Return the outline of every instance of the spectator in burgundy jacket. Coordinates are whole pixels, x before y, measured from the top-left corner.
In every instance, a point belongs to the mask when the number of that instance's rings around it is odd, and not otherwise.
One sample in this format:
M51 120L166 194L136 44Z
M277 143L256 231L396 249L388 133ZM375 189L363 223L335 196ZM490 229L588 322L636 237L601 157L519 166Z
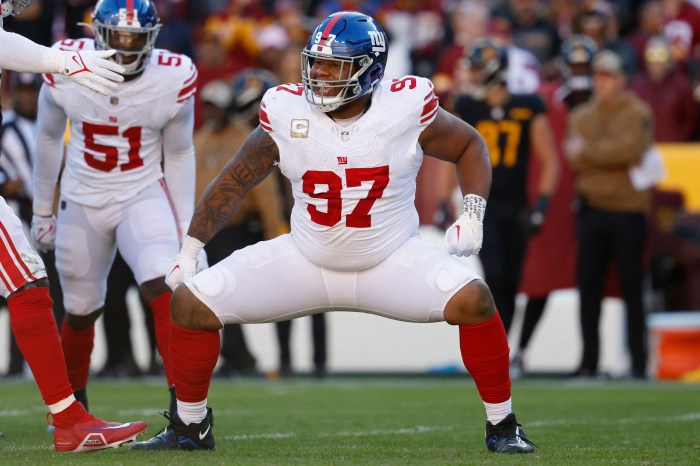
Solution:
M672 57L670 45L663 37L654 37L649 40L645 49L644 57L646 72L639 74L632 83L632 90L651 107L656 122L654 138L655 142L684 142L692 139L698 116L697 105L693 99L691 83L685 74L678 70Z

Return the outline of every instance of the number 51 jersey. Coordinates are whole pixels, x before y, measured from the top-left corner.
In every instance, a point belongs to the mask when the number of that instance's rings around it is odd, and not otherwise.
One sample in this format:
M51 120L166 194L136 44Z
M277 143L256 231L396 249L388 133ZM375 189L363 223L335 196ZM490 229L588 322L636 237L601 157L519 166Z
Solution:
M70 140L67 147L66 164L61 177L61 194L74 202L93 207L98 207L130 198L163 177L162 167L162 130L196 91L197 71L189 57L160 49L154 49L142 74L133 80L123 82L108 96L102 96L72 82L62 75L43 75L50 98L64 111L70 122ZM54 47L64 50L89 50L94 48L94 42L89 39L59 41Z
M421 132L435 119L439 106L430 80L407 75L403 78L383 82L373 90L371 107L356 121L336 122L307 101L301 84L286 84L267 90L260 107L260 125L278 145L281 171L291 182L295 202L291 215L291 231L296 245L309 260L325 268L343 271L356 271L369 268L381 262L417 231L418 216L414 203L417 173L424 157L418 141Z

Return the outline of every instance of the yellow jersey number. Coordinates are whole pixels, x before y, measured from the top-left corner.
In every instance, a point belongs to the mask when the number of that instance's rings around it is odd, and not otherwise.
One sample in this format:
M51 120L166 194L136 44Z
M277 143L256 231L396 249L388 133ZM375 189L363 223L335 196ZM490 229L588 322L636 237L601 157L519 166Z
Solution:
M477 123L476 130L482 135L488 146L491 156L492 166L495 167L501 164L505 167L510 168L516 165L518 153L517 149L519 144L522 130L522 126L519 121L507 120L496 121L486 120L482 120ZM503 150L501 150L500 140L503 133L504 139Z

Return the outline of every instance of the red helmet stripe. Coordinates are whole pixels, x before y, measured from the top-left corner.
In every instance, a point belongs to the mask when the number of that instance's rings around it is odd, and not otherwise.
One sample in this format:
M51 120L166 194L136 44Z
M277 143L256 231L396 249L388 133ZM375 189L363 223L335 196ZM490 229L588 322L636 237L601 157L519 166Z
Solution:
M319 44L320 45L326 45L327 41L332 30L335 25L346 13L339 13L332 18L329 22L324 30L323 30Z

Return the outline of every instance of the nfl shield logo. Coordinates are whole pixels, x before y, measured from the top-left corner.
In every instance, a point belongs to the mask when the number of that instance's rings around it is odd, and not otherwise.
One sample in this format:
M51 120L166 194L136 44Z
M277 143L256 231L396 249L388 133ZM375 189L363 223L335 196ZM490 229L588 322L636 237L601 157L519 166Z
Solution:
M115 106L118 105L119 101L118 97L114 96L111 96L110 99L110 104Z

